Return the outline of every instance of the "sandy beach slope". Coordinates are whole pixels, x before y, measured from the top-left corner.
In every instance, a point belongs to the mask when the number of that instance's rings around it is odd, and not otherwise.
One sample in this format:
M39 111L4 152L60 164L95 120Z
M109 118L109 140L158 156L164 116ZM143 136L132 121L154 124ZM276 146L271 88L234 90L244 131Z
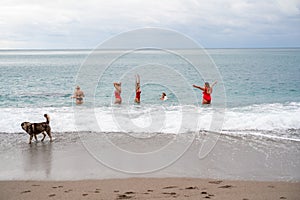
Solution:
M300 199L300 183L282 182L266 182L244 181L215 180L205 179L176 178L130 178L126 179L87 180L77 181L0 181L0 195L1 199L10 200L20 199L24 200L59 199L70 199L74 200L85 199L161 199L220 199L224 200L241 199L239 200L253 199L257 200L262 199Z

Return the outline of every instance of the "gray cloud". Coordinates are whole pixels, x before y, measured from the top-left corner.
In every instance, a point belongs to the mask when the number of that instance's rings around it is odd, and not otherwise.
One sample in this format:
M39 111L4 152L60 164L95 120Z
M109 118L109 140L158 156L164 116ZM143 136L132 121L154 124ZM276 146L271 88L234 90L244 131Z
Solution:
M263 1L257 0L248 1L244 0L174 0L170 1L166 0L154 1L143 0L101 1L94 0L80 1L61 1L57 0L49 1L25 0L4 0L1 5L0 10L0 48L92 48L109 37L122 32L144 27L157 27L173 29L189 36L206 47L262 47L291 46L300 47L300 0L267 0Z

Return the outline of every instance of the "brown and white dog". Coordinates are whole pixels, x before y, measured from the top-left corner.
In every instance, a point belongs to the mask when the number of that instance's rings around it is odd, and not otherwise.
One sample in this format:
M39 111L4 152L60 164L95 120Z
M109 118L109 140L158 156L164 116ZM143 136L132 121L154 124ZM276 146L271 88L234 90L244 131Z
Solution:
M45 114L44 115L45 119L46 117L46 122L37 123L23 122L21 125L22 129L27 132L30 136L29 144L31 144L32 138L34 137L38 142L37 137L37 135L41 133L43 134L43 137L41 141L45 141L44 140L46 136L45 131L49 137L51 142L52 142L51 129L50 124L49 126L50 120L50 119L49 115Z

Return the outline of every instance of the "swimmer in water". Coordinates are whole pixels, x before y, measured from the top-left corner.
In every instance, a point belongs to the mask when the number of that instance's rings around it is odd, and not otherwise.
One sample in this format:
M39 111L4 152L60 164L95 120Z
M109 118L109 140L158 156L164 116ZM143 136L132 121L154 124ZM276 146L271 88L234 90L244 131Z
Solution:
M196 86L198 85L193 85L193 87L197 88L203 91L203 95L202 104L210 104L211 102L211 96L214 85L218 82L216 81L210 86L211 85L207 82L206 81L204 87Z
M119 82L114 82L113 85L114 83L115 90L114 95L115 93L115 104L120 104L122 103L121 92L121 82L117 83Z
M84 93L82 90L81 91L79 86L76 86L76 89L73 95L72 97L71 95L71 98L75 98L76 100L76 104L78 105L83 103L83 97L85 97Z
M164 101L168 99L167 95L165 95L167 94L163 92L161 98L159 99Z
M138 74L136 76L136 82L135 87L136 93L135 100L133 100L137 103L140 103L140 96L141 92L140 85L140 78Z

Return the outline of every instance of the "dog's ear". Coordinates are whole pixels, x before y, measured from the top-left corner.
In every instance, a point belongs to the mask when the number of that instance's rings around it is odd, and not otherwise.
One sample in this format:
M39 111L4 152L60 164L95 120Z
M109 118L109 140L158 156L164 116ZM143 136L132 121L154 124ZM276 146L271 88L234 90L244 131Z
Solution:
M24 125L24 121L23 123L21 123L22 128Z

